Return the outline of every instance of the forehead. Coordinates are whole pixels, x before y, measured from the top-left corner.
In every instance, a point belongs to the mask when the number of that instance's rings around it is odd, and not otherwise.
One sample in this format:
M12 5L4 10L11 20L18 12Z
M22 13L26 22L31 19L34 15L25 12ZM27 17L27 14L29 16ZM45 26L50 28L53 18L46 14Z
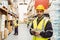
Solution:
M41 9L40 9L36 9L36 11L45 11Z

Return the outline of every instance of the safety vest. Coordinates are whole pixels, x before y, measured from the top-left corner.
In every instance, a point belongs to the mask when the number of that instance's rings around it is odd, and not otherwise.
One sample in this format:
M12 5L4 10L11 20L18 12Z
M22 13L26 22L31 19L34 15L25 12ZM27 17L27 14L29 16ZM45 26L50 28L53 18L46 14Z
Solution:
M37 26L37 17L33 22L33 28L37 30L41 30L39 31L45 30L42 28L45 28L47 23L48 19L43 18L39 23ZM48 40L48 38L44 38L40 36L39 37L37 36L33 36L33 40Z
M15 29L18 25L16 22L16 21L15 19L14 23Z

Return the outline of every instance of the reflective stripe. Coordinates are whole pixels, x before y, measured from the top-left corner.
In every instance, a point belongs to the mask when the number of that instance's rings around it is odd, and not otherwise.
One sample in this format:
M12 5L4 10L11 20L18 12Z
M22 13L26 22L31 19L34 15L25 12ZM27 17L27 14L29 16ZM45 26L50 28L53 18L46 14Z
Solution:
M46 32L51 31L49 32L53 32L53 30L47 30Z

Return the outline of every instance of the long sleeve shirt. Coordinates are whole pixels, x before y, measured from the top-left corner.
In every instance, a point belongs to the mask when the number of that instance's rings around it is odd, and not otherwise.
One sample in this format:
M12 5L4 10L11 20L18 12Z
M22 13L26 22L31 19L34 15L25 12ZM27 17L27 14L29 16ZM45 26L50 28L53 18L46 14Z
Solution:
M48 21L44 30L45 31L40 32L40 36L44 38L50 38L53 34L53 30L52 25L50 21ZM42 19L39 21L38 19L37 22L37 26L38 24ZM33 35L35 35L31 32L31 28L30 30L30 34ZM31 26L32 30L33 28L33 23Z

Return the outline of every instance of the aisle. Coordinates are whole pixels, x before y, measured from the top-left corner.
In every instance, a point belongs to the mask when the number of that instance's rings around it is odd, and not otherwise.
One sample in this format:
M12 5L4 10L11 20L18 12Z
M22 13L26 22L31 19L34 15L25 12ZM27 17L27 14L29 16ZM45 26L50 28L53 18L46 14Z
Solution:
M13 35L14 32L12 32L6 40L31 40L32 37L31 36L27 27L26 26L28 25L24 24L20 24L18 31L19 29L19 35L17 36Z

